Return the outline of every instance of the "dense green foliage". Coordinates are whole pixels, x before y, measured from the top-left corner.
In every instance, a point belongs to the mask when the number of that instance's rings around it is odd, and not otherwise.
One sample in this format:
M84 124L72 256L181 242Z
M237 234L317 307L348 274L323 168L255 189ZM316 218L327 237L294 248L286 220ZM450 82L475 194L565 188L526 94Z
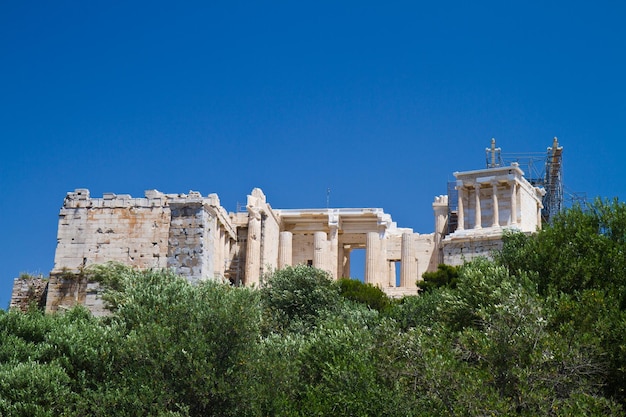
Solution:
M504 247L495 261L507 268L512 275L526 275L536 284L539 294L552 306L552 315L549 325L569 340L586 340L602 356L607 375L603 390L609 396L626 405L626 204L616 201L597 201L585 207L577 206L557 216L552 225L536 235L513 234L506 236Z
M58 314L0 312L0 416L311 416L534 416L623 415L626 362L625 263L626 208L618 203L597 202L586 211L576 207L557 218L552 226L535 235L510 234L495 261L477 260L452 271L440 269L426 292L391 303L378 289L350 280L332 281L324 272L305 266L284 269L266 277L258 291L209 282L194 285L166 271L139 272L115 264L85 271L108 288L106 297L113 314L99 320L80 307Z
M426 272L422 274L423 281L418 281L417 284L420 288L420 292L427 292L437 288L445 287L452 288L456 288L459 274L459 268L457 267L444 264L439 264L437 270L438 271Z
M338 281L340 293L343 297L365 305L380 312L386 311L391 305L391 301L387 295L379 288L371 284L367 284L355 279L343 278Z

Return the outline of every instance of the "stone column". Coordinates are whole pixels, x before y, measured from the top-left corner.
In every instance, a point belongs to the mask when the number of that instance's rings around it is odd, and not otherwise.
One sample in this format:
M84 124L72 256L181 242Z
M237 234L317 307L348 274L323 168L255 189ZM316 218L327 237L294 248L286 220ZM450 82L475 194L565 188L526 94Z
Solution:
M518 221L517 214L517 182L513 180L511 187L511 209L510 224L515 225L516 225Z
M462 231L464 230L464 208L463 203L464 191L464 187L462 186L457 186L458 194L457 220L458 224L457 226L457 230Z
M474 228L477 229L481 229L482 227L482 218L480 202L480 184L476 183L474 188L475 190L475 223Z
M412 233L403 233L401 243L401 264L400 283L400 287L406 288L414 286L417 279L417 264L414 253L414 241Z
M329 244L328 267L330 270L331 276L335 279L340 278L340 273L341 271L338 267L339 252L338 237L338 227L330 225L330 229Z
M365 276L364 280L366 284L371 284L376 285L379 272L378 269L378 260L380 256L380 244L381 244L378 232L368 232L366 236L366 255Z
M245 281L245 285L248 286L259 285L260 277L261 235L261 216L258 209L249 209L248 232L246 252Z
M342 277L349 278L350 278L351 273L350 268L350 260L351 248L345 248L344 246L343 250L343 254L342 261L343 262L342 269Z
M497 187L498 184L496 180L491 183L492 185L492 190L493 194L492 198L493 210L493 218L492 227L498 227L499 225L499 208L498 204Z
M537 203L537 230L541 230L542 228L542 221L541 204L539 203Z
M325 252L325 246L327 241L327 237L326 233L322 232L314 232L314 245L313 266L320 269L327 270L326 256Z
M396 287L396 271L395 262L393 261L388 261L388 279L387 286L390 287Z
M282 269L288 266L292 266L292 233L287 231L279 232L279 251L278 268Z
M225 250L226 242L226 233L222 225L218 225L219 233L219 246L218 264L216 267L215 273L221 275L219 276L224 277L225 273L226 255L226 248Z

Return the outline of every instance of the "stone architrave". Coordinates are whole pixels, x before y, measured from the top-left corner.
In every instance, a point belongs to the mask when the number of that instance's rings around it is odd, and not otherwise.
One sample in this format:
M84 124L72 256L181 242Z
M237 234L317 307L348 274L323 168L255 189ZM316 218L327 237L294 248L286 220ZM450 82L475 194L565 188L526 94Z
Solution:
M292 252L293 248L292 243L293 237L292 232L284 231L279 233L279 257L278 264L279 270L288 266L292 266Z

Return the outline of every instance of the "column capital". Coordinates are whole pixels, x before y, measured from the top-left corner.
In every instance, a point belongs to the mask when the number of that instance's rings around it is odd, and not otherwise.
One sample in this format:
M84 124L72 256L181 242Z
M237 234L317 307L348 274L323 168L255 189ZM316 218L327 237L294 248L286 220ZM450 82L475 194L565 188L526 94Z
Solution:
M248 206L247 209L249 217L249 219L260 220L261 220L261 210L257 207L252 207Z

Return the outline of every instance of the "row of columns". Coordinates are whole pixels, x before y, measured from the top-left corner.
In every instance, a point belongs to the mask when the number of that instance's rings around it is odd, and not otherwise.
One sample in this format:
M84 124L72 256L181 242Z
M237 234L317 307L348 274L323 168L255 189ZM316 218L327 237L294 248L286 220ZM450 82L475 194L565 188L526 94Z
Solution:
M325 232L314 232L313 239L313 267L328 270L335 279L350 275L350 248L339 247L337 229L331 229L329 240ZM387 259L384 241L378 232L368 232L366 236L365 273L364 282L384 287L395 286L395 269L391 272L394 263ZM400 287L410 286L418 279L418 266L415 251L415 244L412 233L403 233L401 243L401 254ZM293 265L293 236L291 232L283 231L279 235L278 269Z
M366 256L365 283L369 283L373 285L379 285L383 287L396 287L396 282L395 261L387 259L384 241L377 232L368 232L366 242ZM400 287L409 287L415 284L418 278L418 266L414 236L412 233L403 233L401 237L400 266Z
M457 230L461 231L465 229L465 212L464 201L466 192L469 191L466 186L462 185L456 187L458 191L458 216L457 214L458 223ZM517 214L517 210L518 188L517 181L513 181L509 183L511 188L510 204L511 208L511 213L510 217L507 221L507 225L516 224L519 222ZM482 229L482 217L480 191L481 184L475 182L474 187L474 198L475 202L474 219L474 225L473 229ZM498 180L490 181L492 188L492 204L493 208L492 227L496 227L500 225L500 215L498 193Z

